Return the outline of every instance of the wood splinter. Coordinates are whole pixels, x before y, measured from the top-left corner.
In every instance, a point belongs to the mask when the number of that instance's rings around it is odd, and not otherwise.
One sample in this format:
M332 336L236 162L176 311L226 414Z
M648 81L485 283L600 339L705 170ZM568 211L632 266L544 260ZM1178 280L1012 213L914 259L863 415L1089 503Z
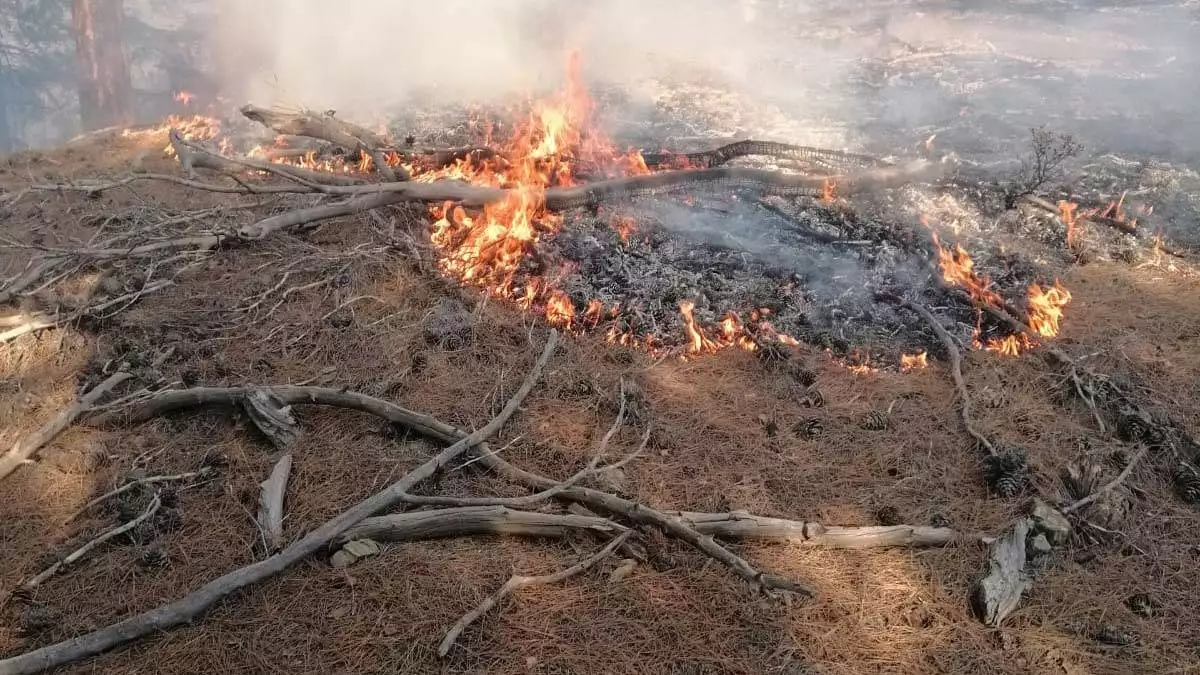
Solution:
M285 453L277 462L268 478L260 484L259 510L257 519L264 536L264 543L268 553L272 554L283 548L283 523L286 488L292 466L293 458L291 453Z

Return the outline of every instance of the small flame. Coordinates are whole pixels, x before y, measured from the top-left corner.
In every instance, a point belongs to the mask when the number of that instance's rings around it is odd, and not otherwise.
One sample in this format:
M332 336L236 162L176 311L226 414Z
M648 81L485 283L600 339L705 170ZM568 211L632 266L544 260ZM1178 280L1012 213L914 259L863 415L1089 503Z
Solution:
M718 347L717 343L708 338L697 325L694 316L694 301L679 301L679 309L684 321L684 328L689 341L687 349L689 354L698 354L716 351Z
M964 287L975 301L1000 306L1004 304L1002 299L998 294L991 290L991 283L988 277L978 275L974 270L974 262L966 250L957 244L953 252L941 246L935 232L933 238L935 244L944 281Z
M633 218L626 216L618 216L614 223L614 228L617 232L623 242L627 243L632 235L636 230L636 223Z
M836 191L836 184L831 178L825 178L822 183L822 196L821 201L825 203L830 203L835 199Z
M923 369L927 367L927 353L925 349L913 354L902 354L900 361L901 372L905 373Z
M1066 227L1066 243L1068 247L1074 247L1078 236L1078 222L1077 215L1078 203L1061 200L1058 203L1061 217Z
M1063 314L1063 309L1072 299L1071 293L1056 280L1053 286L1044 290L1036 283L1031 285L1028 290L1028 322L1031 328L1039 335L1043 337L1054 337L1058 335Z
M193 94L185 90L182 90L175 93L173 96L174 101L181 103L184 105L189 105L194 98Z

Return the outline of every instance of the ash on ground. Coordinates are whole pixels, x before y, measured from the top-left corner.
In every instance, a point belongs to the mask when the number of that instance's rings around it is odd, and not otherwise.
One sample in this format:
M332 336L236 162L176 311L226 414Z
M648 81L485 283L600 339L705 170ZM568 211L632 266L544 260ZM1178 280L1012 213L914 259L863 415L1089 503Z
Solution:
M660 198L567 218L561 230L540 245L545 258L567 270L558 281L580 312L590 301L599 300L605 308L620 307L619 315L607 319L614 331L667 347L683 346L688 341L679 303L694 302L695 321L711 335L722 318L733 312L747 325L757 309L778 332L843 355L853 348L873 358L919 348L927 342L919 331L907 331L912 321L873 301L873 292L900 287L922 290L931 283L925 257L866 229L887 229L883 222L864 224L861 215L850 219L835 206L815 202L791 204L763 201L752 195L695 196L684 200Z

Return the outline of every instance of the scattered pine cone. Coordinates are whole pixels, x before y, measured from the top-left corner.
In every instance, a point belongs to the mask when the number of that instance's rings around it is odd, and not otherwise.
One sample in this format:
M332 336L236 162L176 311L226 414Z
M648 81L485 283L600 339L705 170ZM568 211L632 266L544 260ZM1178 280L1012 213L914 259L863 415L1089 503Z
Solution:
M797 437L810 440L818 437L823 434L824 429L821 420L814 418L809 418L798 422L792 427L792 431Z
M1152 598L1149 594L1143 593L1138 593L1128 597L1124 602L1127 608L1136 615L1151 619L1160 607L1159 603Z
M878 523L883 526L894 526L902 524L903 520L898 510L892 506L885 506L875 510L875 518Z
M1183 501L1190 504L1200 503L1200 472L1188 464L1180 462L1173 471L1174 487Z
M789 362L788 374L798 383L804 387L808 388L813 386L816 382L818 378L816 373L802 364L796 361Z
M823 407L825 402L822 394L820 390L815 388L810 388L800 400L800 404L805 407L814 408L818 408Z
M1117 626L1111 625L1103 625L1094 632L1093 637L1096 641L1106 644L1116 646L1131 646L1137 644L1140 639L1137 633L1131 631L1127 631Z
M176 506L179 500L179 493L177 488L168 485L160 489L159 494L159 498L162 506L168 508Z
M1027 464L1027 454L1024 449L1019 448L1009 451L1004 451L994 457L990 457L986 466L987 481L990 489L1002 498L1012 498L1022 493L1028 485Z
M44 605L30 605L23 610L19 619L21 633L28 635L37 635L57 627L61 619L60 612Z
M874 410L866 415L860 423L862 429L873 431L882 431L887 429L890 425L889 417L886 413Z
M159 569L166 566L169 562L167 554L160 549L155 547L151 547L144 550L141 555L139 561L142 566L149 569Z

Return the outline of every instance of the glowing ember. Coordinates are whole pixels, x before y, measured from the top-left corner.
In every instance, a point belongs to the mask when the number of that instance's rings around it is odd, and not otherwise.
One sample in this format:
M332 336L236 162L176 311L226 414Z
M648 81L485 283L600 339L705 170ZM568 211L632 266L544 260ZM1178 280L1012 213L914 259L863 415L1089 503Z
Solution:
M923 350L914 354L902 354L900 361L901 372L910 372L923 369L927 367L927 352Z
M627 216L618 216L613 225L618 234L623 242L628 243L631 236L636 230L636 224L634 220Z

